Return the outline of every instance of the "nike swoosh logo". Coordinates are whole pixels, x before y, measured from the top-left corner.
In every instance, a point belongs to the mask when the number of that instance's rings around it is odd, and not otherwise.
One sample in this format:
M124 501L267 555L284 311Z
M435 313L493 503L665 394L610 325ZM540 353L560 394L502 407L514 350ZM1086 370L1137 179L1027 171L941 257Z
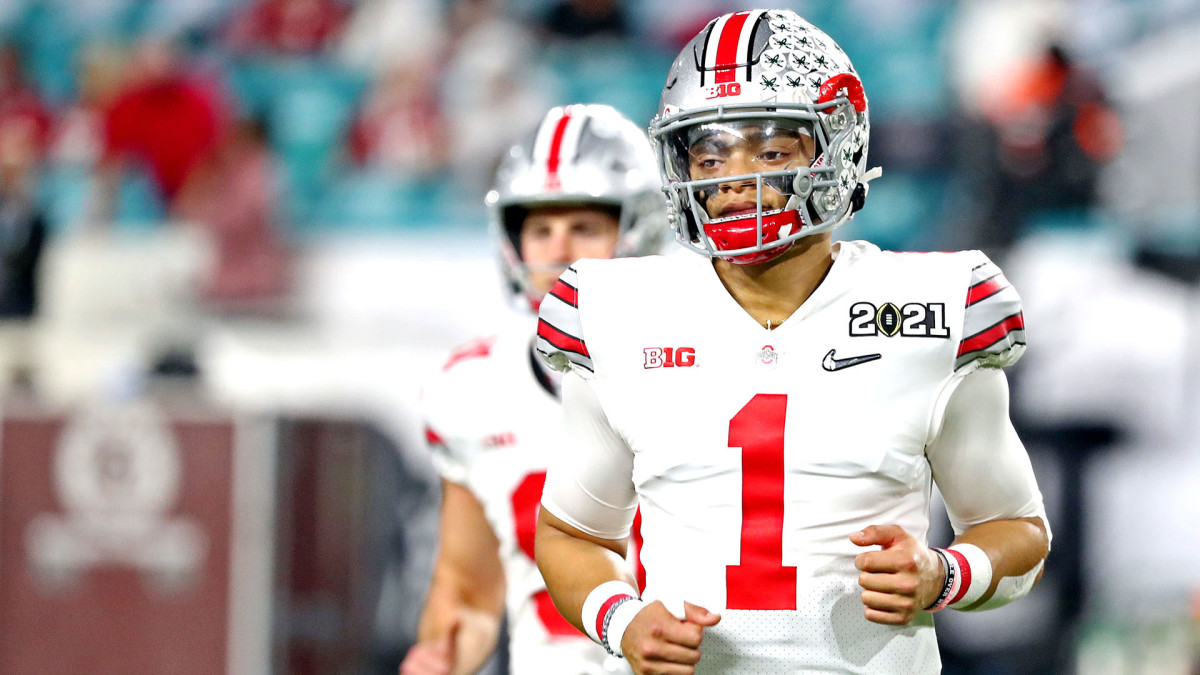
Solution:
M822 362L822 366L826 371L833 372L861 364L880 359L882 355L878 353L872 354L849 357L841 359L834 358L836 349L831 349L825 356Z

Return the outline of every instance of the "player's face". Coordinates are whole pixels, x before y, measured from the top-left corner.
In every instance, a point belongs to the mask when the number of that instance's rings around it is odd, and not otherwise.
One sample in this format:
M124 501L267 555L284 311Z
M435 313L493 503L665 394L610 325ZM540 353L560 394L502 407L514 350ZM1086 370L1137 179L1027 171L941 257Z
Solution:
M530 281L539 294L547 293L566 266L582 258L610 258L614 255L619 235L619 222L617 216L609 210L582 206L549 206L532 208L523 223L520 234L520 246L522 259L529 270Z
M696 139L688 145L687 156L688 174L692 180L699 180L785 170L810 165L815 145L811 136L796 129L763 122L738 124L710 124L695 131ZM748 215L756 212L759 193L756 181L752 176L702 189L704 206L710 217L714 219ZM766 179L761 194L763 212L783 209L789 196L783 189L787 182Z

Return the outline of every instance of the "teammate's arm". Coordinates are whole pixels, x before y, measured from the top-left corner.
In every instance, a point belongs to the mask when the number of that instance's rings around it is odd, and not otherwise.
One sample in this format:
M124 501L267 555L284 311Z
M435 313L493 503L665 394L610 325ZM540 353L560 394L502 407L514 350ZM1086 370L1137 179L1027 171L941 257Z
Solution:
M866 618L879 623L905 625L923 609L933 605L969 610L996 607L1025 595L1039 579L1050 538L1041 499L1027 454L1009 420L1007 380L1000 369L981 368L965 376L948 401L941 429L926 451L934 477L946 503L957 536L944 557L896 525L871 526L850 537L859 546L880 545L882 550L863 553L856 558ZM947 575L948 564L956 569L953 578Z
M574 372L565 374L562 385L563 412L570 448L558 455L548 472L536 534L536 559L550 595L565 618L582 631L603 643L605 611L596 612L595 605L603 606L604 588L623 587L636 597L636 581L625 558L628 534L636 508L636 495L632 481L632 453L621 437L612 429L590 384ZM609 648L624 654L637 674L687 675L699 659L704 626L716 624L720 617L698 606L686 605L684 618L677 618L660 602L645 604L638 598L626 606L625 615L635 611L623 632L609 643ZM593 606L588 616L593 625L585 618L585 605Z
M440 522L439 551L428 596L418 627L418 644L410 650L401 666L401 675L454 675L475 673L482 667L496 646L504 604L505 583L498 541L485 517L481 503L467 488L449 480L442 480L443 492Z

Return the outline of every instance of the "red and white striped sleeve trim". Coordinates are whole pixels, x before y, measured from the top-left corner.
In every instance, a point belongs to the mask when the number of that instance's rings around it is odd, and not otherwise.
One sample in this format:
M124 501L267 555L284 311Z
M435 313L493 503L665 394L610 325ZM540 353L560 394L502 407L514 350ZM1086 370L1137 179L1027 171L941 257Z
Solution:
M434 429L432 425L427 422L424 429L425 438L430 452L433 463L439 474L448 481L460 484L466 484L469 473L469 460L463 455L462 451L447 441L445 436Z
M955 365L956 370L977 361L983 367L1007 367L1018 361L1026 345L1024 320L1021 300L1016 290L992 261L981 255L983 259L972 270L966 297L962 338L957 351Z
M573 365L594 373L594 366L584 338L578 303L578 277L575 269L571 266L561 276L543 300L539 309L536 348L552 366L564 371Z

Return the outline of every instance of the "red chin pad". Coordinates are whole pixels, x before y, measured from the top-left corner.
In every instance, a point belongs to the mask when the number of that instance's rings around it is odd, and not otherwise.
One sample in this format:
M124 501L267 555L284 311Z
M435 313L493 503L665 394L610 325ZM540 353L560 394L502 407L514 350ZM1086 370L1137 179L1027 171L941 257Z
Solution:
M704 225L705 234L710 238L718 251L729 251L754 247L758 246L757 227L757 214ZM779 241L781 227L791 224L790 235L800 230L801 224L798 210L786 210L778 213L763 217L763 246ZM783 245L734 256L718 256L736 264L747 265L765 262L778 256L788 249L791 245Z

